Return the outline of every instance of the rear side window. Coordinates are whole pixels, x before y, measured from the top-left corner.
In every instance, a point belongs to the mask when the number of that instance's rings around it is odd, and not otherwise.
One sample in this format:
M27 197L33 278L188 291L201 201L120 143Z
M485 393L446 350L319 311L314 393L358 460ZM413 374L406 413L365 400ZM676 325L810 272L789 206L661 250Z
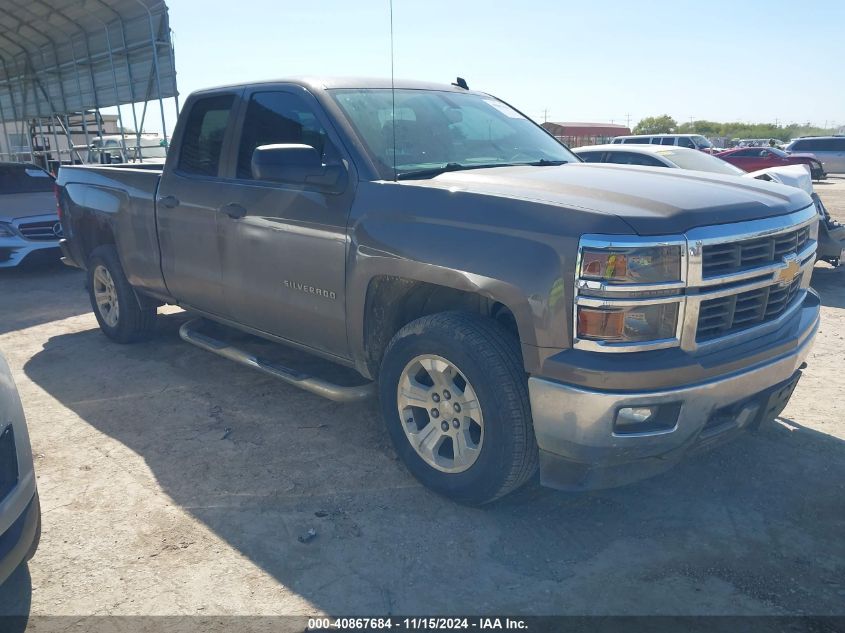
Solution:
M630 144L648 144L651 138L648 137L642 137L638 138L633 138L625 139L623 143Z
M259 146L274 144L302 144L314 147L324 163L338 162L339 156L328 138L326 131L319 121L310 105L299 95L286 92L265 92L253 94L248 106L238 151L237 177L243 179L252 179L251 162L254 150Z
M234 99L232 94L201 99L195 102L188 117L182 141L177 169L182 172L195 175L216 176L218 172L224 137L227 127Z
M617 164L621 164L663 167L666 166L658 160L652 157L647 155L628 152L611 152L607 162Z
M819 151L845 151L845 138L820 138L816 139L805 139L796 141L791 147L791 151L806 151L810 152Z
M674 146L675 144L675 138L673 137L663 137L661 143L663 145L669 145Z
M581 152L577 154L583 161L590 163L595 163L602 162L602 158L603 152L595 151L589 152Z
M651 143L649 144L653 144L657 145L661 144L661 138L659 137L652 137L651 139Z
M618 137L613 139L612 139L611 143L614 144L619 144L624 142L624 139Z
M34 165L20 164L0 164L0 195L9 194L53 192L53 179L49 174Z

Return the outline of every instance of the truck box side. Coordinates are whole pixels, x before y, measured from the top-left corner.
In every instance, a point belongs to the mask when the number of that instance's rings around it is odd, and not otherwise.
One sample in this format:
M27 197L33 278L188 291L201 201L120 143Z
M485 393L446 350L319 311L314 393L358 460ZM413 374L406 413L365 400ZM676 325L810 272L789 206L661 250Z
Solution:
M73 264L85 269L91 251L103 244L115 244L129 282L137 289L156 295L168 295L161 270L155 207L155 199L161 175L161 168L155 169L146 166L140 169L129 166L73 166L61 168L57 180L65 239L63 249Z

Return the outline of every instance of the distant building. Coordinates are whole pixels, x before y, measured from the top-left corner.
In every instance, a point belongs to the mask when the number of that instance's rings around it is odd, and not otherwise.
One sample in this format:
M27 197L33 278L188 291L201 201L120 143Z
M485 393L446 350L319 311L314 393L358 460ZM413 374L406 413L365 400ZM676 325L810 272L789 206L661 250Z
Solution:
M623 125L600 123L578 122L546 122L541 125L559 140L571 147L606 143L616 136L631 135L631 130Z

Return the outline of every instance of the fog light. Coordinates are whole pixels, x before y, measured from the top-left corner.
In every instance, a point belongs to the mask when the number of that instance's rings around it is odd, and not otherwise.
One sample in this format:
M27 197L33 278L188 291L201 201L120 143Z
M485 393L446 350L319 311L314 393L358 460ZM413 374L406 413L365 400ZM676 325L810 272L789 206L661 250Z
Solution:
M613 427L614 433L618 435L661 432L673 431L677 424L681 407L681 403L668 403L658 405L634 407L624 407L617 410Z
M656 408L650 407L627 407L620 409L617 415L617 425L634 424L638 424L648 421L656 411Z

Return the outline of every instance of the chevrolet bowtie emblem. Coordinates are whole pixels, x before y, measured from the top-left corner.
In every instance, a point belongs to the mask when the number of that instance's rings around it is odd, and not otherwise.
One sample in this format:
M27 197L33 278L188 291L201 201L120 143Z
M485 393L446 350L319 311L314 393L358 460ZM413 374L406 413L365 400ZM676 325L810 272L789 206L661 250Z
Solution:
M785 284L791 283L800 272L800 264L796 258L789 258L784 260L786 266L783 268L775 272L775 281L780 284L784 285Z

